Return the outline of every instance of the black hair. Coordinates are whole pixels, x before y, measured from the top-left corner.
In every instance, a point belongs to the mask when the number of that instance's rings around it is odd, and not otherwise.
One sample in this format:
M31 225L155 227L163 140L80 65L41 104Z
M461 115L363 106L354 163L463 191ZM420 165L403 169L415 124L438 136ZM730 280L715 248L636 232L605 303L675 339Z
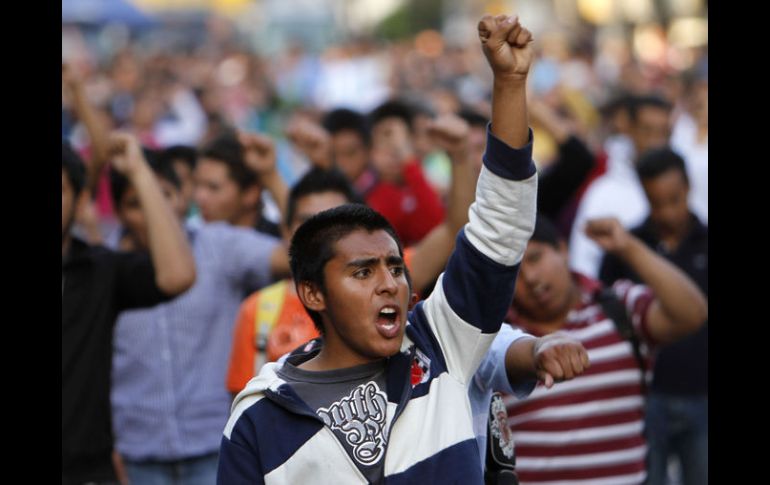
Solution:
M637 122L638 114L642 108L649 107L661 109L670 112L673 106L661 96L654 94L647 94L649 95L636 96L631 99L628 106L629 116L632 122Z
M348 180L342 172L334 168L327 170L318 167L314 167L305 174L292 188L289 194L286 214L285 219L286 226L290 227L296 213L297 201L301 198L313 194L327 192L333 192L338 193L345 197L348 203L363 203L361 197L357 194Z
M560 242L564 242L564 237L563 237L554 223L546 216L538 212L533 233L530 239L532 241L548 244L558 249Z
M680 172L687 186L689 186L689 178L687 174L685 162L683 158L668 146L649 150L639 157L636 166L636 170L640 180L645 181L655 178L668 171L675 170Z
M182 145L175 145L161 150L160 157L163 160L168 160L170 163L178 160L184 163L192 170L195 168L197 157L196 149L190 146Z
M342 131L349 130L355 132L363 141L366 146L371 145L371 136L370 127L367 118L362 114L352 110L344 108L338 108L327 113L322 120L322 125L330 134L334 135Z
M373 127L379 122L387 118L394 117L401 119L407 124L410 132L413 130L413 122L415 115L415 111L409 104L397 99L392 99L383 103L373 110L369 115L369 124Z
M479 113L473 109L468 107L464 107L457 113L460 118L464 120L472 127L476 126L486 128L489 120L484 116Z
M244 159L243 147L234 133L228 131L213 140L201 150L201 156L210 159L223 163L227 168L230 178L237 183L242 191L257 183L256 174L246 166Z
M631 94L625 91L618 91L601 106L599 111L604 118L611 117L619 111L624 110L630 114L631 109L635 97Z
M180 181L170 162L160 157L160 151L142 147L143 156L154 173L159 177L169 182L178 189L181 187ZM114 208L118 210L122 198L130 185L130 181L123 175L114 169L110 171L110 183L111 195Z
M66 175L73 189L75 200L79 196L85 185L86 179L86 172L84 163L82 159L72 148L68 141L62 139L62 169Z
M310 218L299 227L292 238L289 250L290 267L296 285L307 282L317 286L321 291L325 293L324 267L335 255L335 243L356 230L364 230L369 232L384 230L391 236L398 246L399 255L403 258L403 247L393 227L382 215L364 204L346 204L319 213ZM317 312L305 307L319 332L324 333L321 315ZM405 267L405 273L411 293L411 279L408 271Z

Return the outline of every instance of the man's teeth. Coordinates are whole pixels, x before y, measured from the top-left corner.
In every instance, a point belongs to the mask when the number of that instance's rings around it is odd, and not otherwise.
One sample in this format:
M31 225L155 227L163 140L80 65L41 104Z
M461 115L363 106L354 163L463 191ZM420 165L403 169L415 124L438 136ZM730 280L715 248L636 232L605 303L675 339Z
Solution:
M395 314L396 312L394 309L390 308L386 308L382 310L381 309L381 313L386 314Z

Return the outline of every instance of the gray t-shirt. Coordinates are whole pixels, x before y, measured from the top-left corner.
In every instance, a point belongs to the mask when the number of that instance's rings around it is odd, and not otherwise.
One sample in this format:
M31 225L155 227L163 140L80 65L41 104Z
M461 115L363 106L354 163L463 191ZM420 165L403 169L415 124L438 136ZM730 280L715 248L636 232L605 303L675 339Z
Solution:
M369 482L378 483L382 481L384 470L384 457L387 446L390 421L392 417L387 417L387 397L385 383L385 360L344 369L325 371L309 371L298 368L287 361L276 373L288 383L306 404L317 413L333 432L356 465Z

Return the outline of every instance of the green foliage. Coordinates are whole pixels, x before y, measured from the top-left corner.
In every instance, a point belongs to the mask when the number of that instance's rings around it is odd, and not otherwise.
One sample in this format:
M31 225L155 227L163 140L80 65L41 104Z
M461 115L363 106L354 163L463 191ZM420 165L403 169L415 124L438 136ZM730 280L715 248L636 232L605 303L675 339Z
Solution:
M375 34L379 37L391 40L396 40L411 37L420 31L426 29L431 29L440 30L442 22L443 0L415 0L411 1L407 1L386 18L382 20L375 30Z

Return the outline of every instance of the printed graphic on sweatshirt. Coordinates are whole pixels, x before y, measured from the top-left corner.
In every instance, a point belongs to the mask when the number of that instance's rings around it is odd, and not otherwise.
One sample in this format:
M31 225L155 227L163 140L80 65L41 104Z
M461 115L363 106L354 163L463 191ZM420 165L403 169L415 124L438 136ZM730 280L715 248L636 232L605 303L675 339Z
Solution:
M427 382L430 377L430 359L421 351L418 348L412 364L411 373L411 384L413 388L418 385Z
M370 381L353 389L349 395L332 404L327 408L319 408L317 413L330 428L337 433L344 435L346 443L352 450L352 457L363 466L371 466L377 464L384 454L388 437L388 430L386 426L386 419L387 401L385 393L381 391L375 382Z

